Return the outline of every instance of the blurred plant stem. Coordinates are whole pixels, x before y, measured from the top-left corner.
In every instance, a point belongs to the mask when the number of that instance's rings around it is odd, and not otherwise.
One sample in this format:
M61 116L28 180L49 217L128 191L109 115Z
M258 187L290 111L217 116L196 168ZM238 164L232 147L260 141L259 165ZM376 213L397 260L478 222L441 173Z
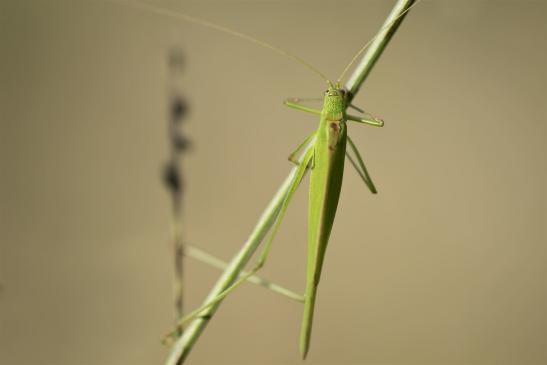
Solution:
M184 99L180 94L175 84L175 80L179 79L180 74L183 67L183 55L181 50L177 48L172 48L168 54L170 100L169 105L168 136L170 148L170 156L163 171L163 179L166 187L171 194L172 207L171 222L171 230L174 260L173 292L175 315L175 324L183 315L183 295L184 297L183 268L184 246L183 240L182 212L184 185L183 176L181 166L181 159L184 152L188 146L188 142L181 130L181 126L187 112L187 107Z
M234 282L240 275L244 268L258 248L272 226L290 186L296 175L297 168L294 166L262 214L251 234L239 251L233 258L204 301L204 304L209 302L220 294ZM400 24L406 15L406 11L416 0L398 0L393 9L387 18L377 37L366 50L361 61L345 85L345 87L349 92L349 103L354 97L370 72L375 63L387 45ZM222 300L206 309L201 316L194 319L185 329L183 335L176 340L171 349L166 365L181 365L190 353L194 345L210 320L222 302ZM307 145L301 154L304 155L311 145Z

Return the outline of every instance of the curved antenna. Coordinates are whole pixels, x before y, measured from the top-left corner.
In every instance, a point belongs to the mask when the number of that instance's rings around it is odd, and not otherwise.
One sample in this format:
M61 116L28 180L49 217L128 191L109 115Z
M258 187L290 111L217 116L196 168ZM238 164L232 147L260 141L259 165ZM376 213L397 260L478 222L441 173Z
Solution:
M422 0L417 0L394 19L383 26L354 56L345 68L337 80L338 84L344 77L351 67L361 55L370 45L374 41L378 38L383 31L390 27L403 16L412 8Z
M179 12L153 6L143 2L137 1L115 0L113 2L123 3L146 10L150 11L156 14L186 21L206 27L229 34L254 43L258 45L271 50L277 53L292 59L309 69L319 76L330 85L333 85L326 76L316 68L301 58L285 50L258 39L251 36L229 28L224 26L218 25L203 19L198 18Z

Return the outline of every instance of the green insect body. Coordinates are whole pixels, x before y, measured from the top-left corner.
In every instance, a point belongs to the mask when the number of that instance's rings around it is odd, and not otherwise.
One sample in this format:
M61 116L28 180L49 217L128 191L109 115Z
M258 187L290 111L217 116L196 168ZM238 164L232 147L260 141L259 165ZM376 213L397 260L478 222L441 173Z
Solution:
M304 311L300 339L300 351L303 357L306 357L309 347L316 296L325 254L336 212L341 189L344 167L347 135L344 91L330 87L325 94L323 107L319 126L316 133L310 179L308 221L308 244L307 285L305 295Z

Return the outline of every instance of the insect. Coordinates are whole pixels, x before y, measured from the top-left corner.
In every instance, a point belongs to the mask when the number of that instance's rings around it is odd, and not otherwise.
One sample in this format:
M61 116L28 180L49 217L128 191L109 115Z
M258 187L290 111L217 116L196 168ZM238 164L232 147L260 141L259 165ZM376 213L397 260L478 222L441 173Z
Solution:
M240 284L253 277L265 264L273 241L291 200L307 170L310 174L308 215L308 233L306 287L304 295L300 298L304 305L299 344L300 353L304 359L309 351L316 297L325 255L337 209L342 183L346 155L371 192L376 195L377 190L369 175L360 153L348 134L347 122L356 122L381 128L384 124L383 120L366 113L348 102L349 98L347 91L341 87L341 81L354 63L375 37L361 48L346 67L336 82L332 82L314 67L302 59L279 48L240 32L180 13L154 7L141 3L130 3L159 14L180 19L218 30L252 42L295 60L325 80L328 87L323 96L323 104L321 109L314 109L302 103L303 99L294 98L285 100L285 105L294 109L318 115L320 119L318 128L299 145L289 156L289 160L297 165L297 170L282 204L260 256L254 268L241 276L218 296L199 308L191 312L179 322L180 326L199 315L207 308L221 300ZM361 115L348 114L346 110L351 107L359 111ZM418 3L416 2L392 21L392 23ZM390 24L384 26L377 35Z

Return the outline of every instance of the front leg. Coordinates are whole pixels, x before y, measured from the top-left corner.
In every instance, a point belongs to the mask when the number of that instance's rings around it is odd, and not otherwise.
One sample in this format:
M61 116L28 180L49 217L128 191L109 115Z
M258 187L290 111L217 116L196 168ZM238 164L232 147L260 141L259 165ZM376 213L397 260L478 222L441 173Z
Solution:
M301 99L297 98L289 98L284 101L285 105L291 108L302 111L318 115L321 115L321 110L317 109L311 108L300 103Z
M347 114L347 120L349 121L353 121L370 125L378 127L383 127L385 122L381 119L373 116L359 117Z

